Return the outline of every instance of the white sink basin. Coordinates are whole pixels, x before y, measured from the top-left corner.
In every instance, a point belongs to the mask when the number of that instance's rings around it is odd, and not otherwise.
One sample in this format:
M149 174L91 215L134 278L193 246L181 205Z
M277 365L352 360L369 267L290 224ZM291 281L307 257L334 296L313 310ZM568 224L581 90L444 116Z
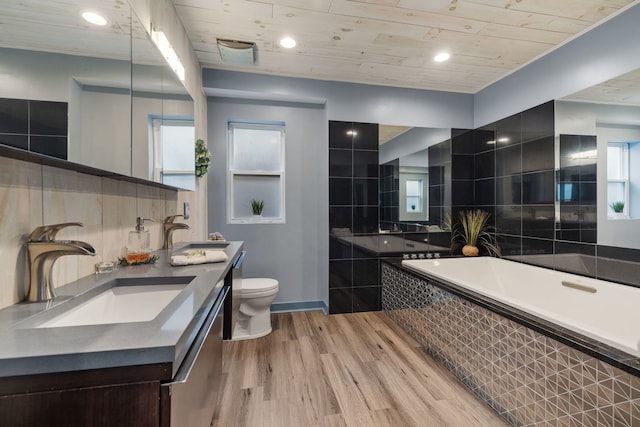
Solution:
M85 301L77 304L73 304L73 299L61 305L66 307L62 312L36 326L40 328L45 328L139 322L151 321L188 285L180 278L172 282L164 280L159 284L124 285L114 280L114 285Z

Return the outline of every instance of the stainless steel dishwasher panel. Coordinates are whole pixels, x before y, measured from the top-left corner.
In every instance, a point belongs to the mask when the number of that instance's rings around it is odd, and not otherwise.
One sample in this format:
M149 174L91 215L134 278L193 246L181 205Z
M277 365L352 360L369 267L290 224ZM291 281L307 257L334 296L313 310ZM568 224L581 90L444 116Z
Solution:
M224 313L223 306L224 298L227 294L225 289L221 294L209 313L206 320L172 382L162 384L162 426L169 426L209 427L216 407L221 383L222 371L222 337Z

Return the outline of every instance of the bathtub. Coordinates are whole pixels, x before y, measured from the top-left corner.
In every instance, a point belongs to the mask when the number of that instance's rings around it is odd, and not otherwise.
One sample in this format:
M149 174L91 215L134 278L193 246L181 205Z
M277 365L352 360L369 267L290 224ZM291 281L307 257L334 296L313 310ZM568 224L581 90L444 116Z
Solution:
M411 260L386 260L381 263L381 306L388 317L416 341L423 350L449 371L511 424L526 427L553 426L640 426L640 360L638 348L638 326L640 322L640 289L506 260L487 257Z
M488 257L476 258L452 258L436 260L405 260L401 263L406 268L447 283L459 286L535 316L608 345L636 357L640 357L640 337L637 329L640 324L640 288L632 287L501 259Z

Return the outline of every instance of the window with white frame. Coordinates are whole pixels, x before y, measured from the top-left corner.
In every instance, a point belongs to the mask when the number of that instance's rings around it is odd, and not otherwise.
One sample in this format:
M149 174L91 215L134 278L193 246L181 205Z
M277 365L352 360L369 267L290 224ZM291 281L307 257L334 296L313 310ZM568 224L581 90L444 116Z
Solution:
M422 179L406 179L406 213L421 213L423 210L423 183Z
M252 210L252 200L263 201L264 205L260 222L275 223L285 223L285 122L263 122L255 123L251 122L229 121L228 126L228 223L249 223L255 221Z
M628 215L630 193L629 170L629 143L609 142L607 150L607 196L608 214L613 216L614 212L612 206L618 202L624 202L624 209L622 213Z

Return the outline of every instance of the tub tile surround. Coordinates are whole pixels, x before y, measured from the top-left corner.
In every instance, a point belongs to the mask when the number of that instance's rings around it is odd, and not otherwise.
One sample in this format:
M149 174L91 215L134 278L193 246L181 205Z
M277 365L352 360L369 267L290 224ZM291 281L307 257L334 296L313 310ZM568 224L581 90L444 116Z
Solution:
M125 254L128 232L134 229L137 216L152 218L157 221L144 225L150 232L152 250L162 246L162 220L165 216L175 214L182 210L182 201L191 201L194 210L195 195L190 192L182 192L90 175L0 156L0 210L2 221L0 225L0 267L4 273L4 279L0 285L0 309L19 302L26 296L29 271L25 244L28 235L36 226L65 222L82 222L84 227L70 227L59 232L58 238L84 241L95 247L97 256L65 256L58 259L54 266L54 285L60 286L88 275L94 274L94 264L100 261L116 260ZM174 242L196 240L193 221L184 221L192 224L192 230L180 230L174 234Z
M593 426L614 425L627 426L640 425L640 366L638 358L627 357L624 361L624 354L585 340L580 345L596 348L588 354L566 344L581 341L560 330L554 330L556 339L548 335L549 325L532 316L528 316L469 292L461 293L449 284L444 284L414 275L390 264L382 263L382 309L476 394L490 405L511 424L524 426L559 425Z

